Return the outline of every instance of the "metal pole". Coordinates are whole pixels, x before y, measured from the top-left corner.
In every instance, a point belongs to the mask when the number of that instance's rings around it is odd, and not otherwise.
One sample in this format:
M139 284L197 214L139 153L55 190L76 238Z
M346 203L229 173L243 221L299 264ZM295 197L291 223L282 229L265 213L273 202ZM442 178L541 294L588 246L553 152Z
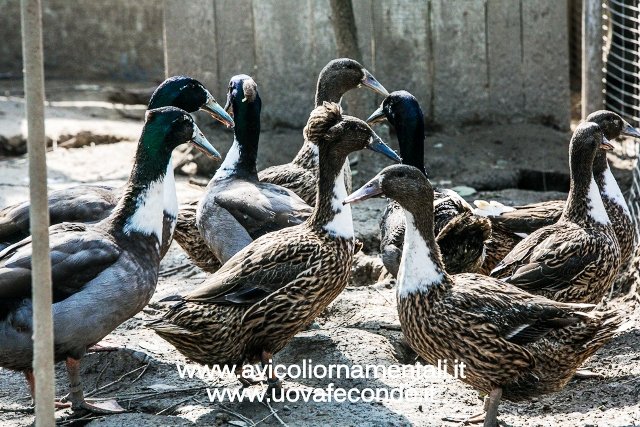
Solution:
M588 115L594 111L602 109L604 104L603 91L603 66L602 49L603 45L602 32L602 0L583 0L582 9L582 116L584 120Z
M41 4L41 0L21 0L22 38L24 72L24 83L28 128L27 144L29 160L30 204L30 222L33 252L32 259L33 336L34 346L33 366L36 380L35 394L36 427L55 425L54 402L55 397L54 384L53 328L52 315L51 266L49 252L49 237L48 230L49 222L47 194L46 145L44 123L44 82Z

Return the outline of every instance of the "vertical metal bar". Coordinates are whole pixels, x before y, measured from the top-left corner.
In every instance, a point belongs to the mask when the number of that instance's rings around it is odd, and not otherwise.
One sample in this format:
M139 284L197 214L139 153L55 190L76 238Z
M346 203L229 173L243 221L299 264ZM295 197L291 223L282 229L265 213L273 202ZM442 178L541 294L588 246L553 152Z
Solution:
M582 15L582 116L583 120L592 112L603 108L603 81L602 36L602 0L583 0Z
M36 381L36 426L54 426L54 378L52 304L51 279L51 266L49 252L49 238L48 231L49 221L47 195L46 146L44 123L44 84L41 0L21 0L22 38L24 73L24 83L28 128L27 144L29 161L30 203L30 223L32 238L32 282L34 354L33 365Z

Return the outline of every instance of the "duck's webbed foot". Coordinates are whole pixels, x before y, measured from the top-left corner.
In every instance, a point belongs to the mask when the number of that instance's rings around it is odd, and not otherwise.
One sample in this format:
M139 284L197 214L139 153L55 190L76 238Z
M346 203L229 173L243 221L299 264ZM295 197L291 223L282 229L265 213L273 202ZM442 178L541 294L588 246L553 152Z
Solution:
M484 411L461 420L448 417L442 420L453 422L460 422L459 426L466 426L479 424L483 423L483 427L497 427L497 418L498 408L502 393L502 388L497 388L492 390L490 394L484 398Z
M112 414L125 412L126 410L119 405L115 400L103 400L85 399L83 393L82 383L81 383L79 370L80 366L80 360L71 358L67 358L66 365L70 382L70 390L69 399L73 410L83 409L100 414Z

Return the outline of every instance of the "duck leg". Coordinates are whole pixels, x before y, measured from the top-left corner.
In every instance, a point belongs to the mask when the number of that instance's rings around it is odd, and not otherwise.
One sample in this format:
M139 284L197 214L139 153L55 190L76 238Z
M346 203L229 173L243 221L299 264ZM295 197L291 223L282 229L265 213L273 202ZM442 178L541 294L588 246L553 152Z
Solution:
M282 383L276 375L272 365L272 354L269 352L263 351L261 357L261 363L263 368L268 365L271 365L271 369L268 370L267 385L268 383L268 392L273 395L282 391Z
M23 372L26 380L28 384L30 395L31 395L33 404L35 404L35 376L32 369L30 369ZM67 402L63 402L57 399L54 403L56 409L65 409L70 407L71 403Z
M260 380L253 378L248 378L244 376L243 375L243 369L242 365L236 367L235 372L236 377L243 387L249 387L253 385L260 384L261 382Z
M125 409L120 406L115 400L102 400L98 401L85 399L84 397L80 375L80 360L68 357L66 360L66 365L70 383L70 393L69 397L73 409L79 409L81 408L99 414L112 414L125 412Z
M486 412L484 423L484 427L496 427L497 423L498 408L502 394L502 389L498 387L492 390L489 395L489 402L487 407Z

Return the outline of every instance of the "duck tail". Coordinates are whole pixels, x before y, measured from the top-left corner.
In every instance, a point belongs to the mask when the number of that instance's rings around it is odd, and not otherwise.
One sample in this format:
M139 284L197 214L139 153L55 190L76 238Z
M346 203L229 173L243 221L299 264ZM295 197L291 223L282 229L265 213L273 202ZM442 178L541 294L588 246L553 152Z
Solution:
M571 346L581 363L596 352L597 350L608 342L617 334L622 323L622 319L616 311L612 310L603 310L597 309L587 313L577 311L581 321L567 328L566 343Z

